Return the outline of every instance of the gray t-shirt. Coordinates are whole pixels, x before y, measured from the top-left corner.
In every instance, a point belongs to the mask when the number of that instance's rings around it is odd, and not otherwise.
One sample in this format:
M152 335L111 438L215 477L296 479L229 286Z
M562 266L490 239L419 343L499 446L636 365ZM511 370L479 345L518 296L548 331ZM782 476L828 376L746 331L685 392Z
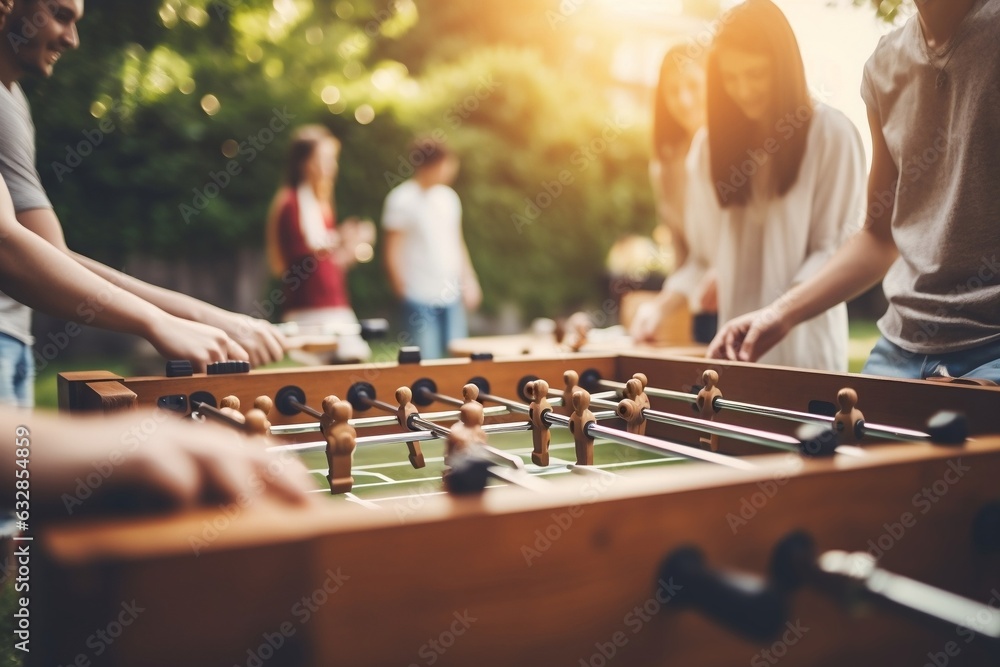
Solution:
M29 106L20 86L16 82L10 91L0 84L0 172L10 192L15 210L19 212L41 208L51 208L51 204L42 186L35 164L35 131ZM0 332L7 334L29 345L33 344L31 333L31 309L0 292Z
M862 95L869 108L878 112L890 155L899 171L891 233L901 254L882 281L890 306L878 325L885 338L905 349L920 354L940 354L968 349L1000 339L1000 98L1000 0L978 0L945 48L936 52L928 47L916 15L899 29L883 37L864 70ZM880 205L878 194L870 206L877 207L892 199L886 192Z

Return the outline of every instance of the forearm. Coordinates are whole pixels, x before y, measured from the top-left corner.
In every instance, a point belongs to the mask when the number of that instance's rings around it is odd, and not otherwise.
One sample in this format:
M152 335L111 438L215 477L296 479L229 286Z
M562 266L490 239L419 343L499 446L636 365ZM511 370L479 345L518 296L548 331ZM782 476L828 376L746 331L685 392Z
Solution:
M141 336L147 336L149 324L164 313L153 305L107 281L71 259L40 237L21 227L16 227L0 246L0 263L5 267L3 277L3 290L18 301L56 317Z
M213 307L192 297L149 284L80 254L71 252L71 256L82 265L99 276L147 302L172 315L189 320L210 323Z
M793 326L811 319L837 304L847 301L863 293L878 283L899 254L892 239L878 234L870 228L865 228L856 234L836 252L824 266L811 278L793 288L773 304L787 320Z

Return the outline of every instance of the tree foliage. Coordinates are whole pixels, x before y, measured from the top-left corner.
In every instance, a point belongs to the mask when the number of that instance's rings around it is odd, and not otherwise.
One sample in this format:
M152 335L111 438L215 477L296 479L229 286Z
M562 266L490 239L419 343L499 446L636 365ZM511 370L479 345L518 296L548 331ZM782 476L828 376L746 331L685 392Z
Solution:
M595 4L550 0L510 0L506 3L423 0L104 0L88 3L80 29L82 48L60 61L54 78L28 86L39 136L38 166L74 249L117 265L133 254L214 257L238 247L261 247L266 210L278 183L291 126L311 122L326 123L344 142L337 193L338 214L378 217L387 191L406 174L406 145L415 134L440 132L463 156L463 169L456 187L463 200L467 241L484 286L487 311L516 302L527 316L559 314L571 308L597 305L602 297L604 258L611 244L624 233L650 233L655 219L646 176L648 121L644 108L626 118L612 100L611 37L581 34L579 16ZM356 269L350 277L355 304L367 313L390 301L380 261ZM718 0L685 0L687 12L704 17L716 10ZM888 17L900 0L884 0L877 11Z

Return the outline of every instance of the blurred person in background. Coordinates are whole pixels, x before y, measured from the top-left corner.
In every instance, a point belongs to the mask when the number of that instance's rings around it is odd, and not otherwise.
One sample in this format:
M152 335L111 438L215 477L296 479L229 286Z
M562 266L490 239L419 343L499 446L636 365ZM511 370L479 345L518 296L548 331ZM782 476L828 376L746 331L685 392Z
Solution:
M658 83L654 99L652 157L650 161L650 176L655 198L659 226L654 234L660 246L672 248L674 268L682 266L689 256L684 224L687 177L686 162L693 139L705 122L705 95L704 46L691 42L677 45L668 50L661 63ZM662 321L671 317L688 301L688 295L668 289L666 285L656 298L641 305L630 323L629 332L639 342L653 342ZM709 272L689 305L692 312L714 313L717 309L714 273Z
M450 186L457 177L460 161L444 144L431 139L419 139L412 145L408 156L415 169L413 177L395 187L385 199L382 223L385 234L385 260L391 287L403 305L403 327L410 337L410 344L420 346L423 359L434 359L446 356L449 341L468 336L467 312L477 309L482 299L482 292L463 237L461 203L457 194Z
M281 280L283 296L283 322L296 322L302 333L314 332L335 334L337 339L337 351L331 354L317 355L317 359L303 358L308 353L292 352L290 356L314 363L365 361L371 356L371 350L360 334L360 325L351 305L347 288L346 271L364 251L370 259L371 246L376 238L373 222L349 218L337 225L334 196L341 144L323 125L308 125L296 129L292 136L284 182L274 198L267 224L267 246L270 269L273 275Z

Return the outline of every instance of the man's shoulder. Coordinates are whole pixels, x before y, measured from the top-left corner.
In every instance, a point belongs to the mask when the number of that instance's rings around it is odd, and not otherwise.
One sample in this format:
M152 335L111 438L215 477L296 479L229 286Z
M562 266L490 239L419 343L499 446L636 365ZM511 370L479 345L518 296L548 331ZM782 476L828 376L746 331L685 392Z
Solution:
M873 52L867 61L865 69L869 72L873 71L886 72L895 63L900 61L901 55L919 47L916 40L920 35L920 28L917 15L915 13L901 25L884 34L879 40Z
M405 200L416 196L419 187L416 182L411 179L403 182L391 189L386 198L386 202L397 202L401 200Z

